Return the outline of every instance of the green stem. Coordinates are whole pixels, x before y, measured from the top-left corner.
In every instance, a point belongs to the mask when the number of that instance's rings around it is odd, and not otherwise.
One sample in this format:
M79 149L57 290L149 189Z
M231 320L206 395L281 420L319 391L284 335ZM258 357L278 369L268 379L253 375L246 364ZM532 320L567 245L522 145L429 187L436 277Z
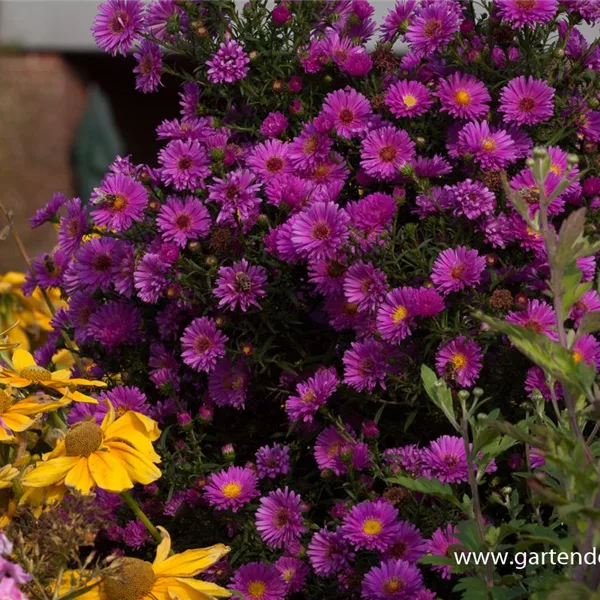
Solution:
M156 527L152 523L143 511L135 499L134 499L129 491L124 491L120 495L135 515L144 525L155 541L159 544L162 542L162 536Z

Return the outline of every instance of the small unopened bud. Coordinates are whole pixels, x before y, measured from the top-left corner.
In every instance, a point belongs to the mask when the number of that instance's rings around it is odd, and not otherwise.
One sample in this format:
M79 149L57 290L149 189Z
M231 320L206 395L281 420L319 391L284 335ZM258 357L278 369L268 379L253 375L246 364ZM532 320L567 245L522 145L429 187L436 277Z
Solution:
M476 398L480 398L484 393L483 389L478 387L477 387L473 389L473 396Z
M196 240L192 240L187 243L188 250L189 250L193 252L199 249L201 245L199 244L201 243Z
M249 52L248 57L249 57L251 61L256 60L257 57L258 59L258 52L255 50L253 50Z
M535 164L535 163L534 159L530 158L529 157L526 161L526 166L529 166L527 167L532 168Z
M218 263L218 261L216 257L212 255L210 255L206 257L205 262L207 266L212 267L217 265Z
M225 156L225 150L226 149L217 147L218 148L212 148L210 152L210 154L212 161L217 162L222 160Z
M548 154L547 149L542 147L535 147L533 151L533 155L534 159L542 160L546 158L547 158Z
M233 462L235 459L235 450L232 444L227 444L222 447L222 452L223 458L229 462Z
M263 213L262 213L258 215L257 219L257 223L261 226L265 226L265 227L269 225L269 220L267 215Z
M425 146L426 142L426 139L420 136L415 139L416 146L422 147Z
M465 401L469 399L470 395L470 392L467 390L460 390L458 393L458 397L461 401Z
M565 56L565 50L561 48L557 48L554 52L554 57L560 59L564 58Z
M567 157L567 162L570 166L574 166L578 164L579 162L579 158L577 155L573 154L569 154Z

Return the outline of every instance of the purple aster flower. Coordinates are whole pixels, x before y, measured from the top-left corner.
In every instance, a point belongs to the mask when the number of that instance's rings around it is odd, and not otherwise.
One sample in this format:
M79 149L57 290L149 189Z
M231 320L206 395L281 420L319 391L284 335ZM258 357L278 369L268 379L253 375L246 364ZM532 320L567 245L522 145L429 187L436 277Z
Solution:
M359 311L370 311L376 308L383 299L388 287L386 276L381 270L374 267L372 263L359 262L350 266L346 273L343 283L343 287L346 298L348 301L357 305Z
M444 212L451 207L451 202L448 193L443 187L436 186L429 189L428 193L419 194L416 199L416 204L417 208L412 211L418 215L420 219L424 219L429 216Z
M550 401L552 398L552 392L548 384L545 372L540 367L534 366L528 370L524 386L530 398L534 397L536 390L541 394L545 401ZM554 382L554 393L556 398L559 399L563 397L562 387L560 382Z
M398 521L398 510L386 501L379 500L375 501L365 501L355 505L344 519L341 528L348 541L352 543L357 550L363 548L370 550L385 551L399 534L400 528Z
M486 218L484 218L478 222L478 227L483 234L486 242L495 248L505 248L508 243L512 240L512 231L508 217L505 214L501 213L499 215Z
M239 42L227 38L220 45L214 56L206 64L209 68L207 72L208 80L212 83L233 83L246 77L249 70L246 65L251 61Z
M60 287L69 264L69 258L59 247L55 247L50 254L45 253L32 260L31 269L27 274L27 279L21 290L27 295L31 295L36 285L46 288L51 287Z
M455 215L463 215L469 219L474 220L483 215L493 213L496 206L496 200L495 196L488 188L478 181L473 182L470 178L453 186L446 186L446 190L450 201L453 205Z
M423 587L423 578L419 568L403 560L385 560L378 566L373 567L365 576L362 583L362 597L368 600L413 600Z
M141 339L143 327L141 311L133 304L121 301L112 301L102 306L90 317L87 328L89 336L97 341L108 350L112 350L117 346L124 344L133 344Z
M145 22L147 32L154 37L162 41L173 41L176 35L172 30L176 27L178 32L186 29L188 25L186 14L179 4L178 0L158 0L149 4Z
M107 291L111 284L116 274L120 257L119 245L116 239L103 237L90 239L80 247L76 254L76 261L75 266L78 279L81 285L93 288L99 287L102 291Z
M391 469L392 473L397 473L400 469L416 477L424 476L425 468L423 457L423 450L417 445L413 444L398 448L393 448L385 450L383 454L384 461Z
M481 361L482 354L478 345L472 340L468 340L463 336L459 336L447 344L439 348L436 354L436 368L439 375L444 376L447 372L448 368L452 368L456 376L457 382L460 386L467 387L471 387L477 379L482 365Z
M60 219L60 223L58 237L58 244L63 251L68 255L72 255L76 252L80 245L84 235L88 232L89 227L86 209L82 205L80 198L75 198L65 204L66 210L66 215Z
M385 557L389 559L402 560L411 563L415 562L421 558L426 552L426 546L425 541L422 537L420 531L413 524L403 521L399 521L399 527L397 536L386 552Z
M457 529L449 523L444 529L440 528L433 532L431 539L427 543L427 552L435 556L441 556L454 559L457 552L461 552L460 545L460 540L456 537ZM451 571L452 565L432 565L432 569L440 573L442 578L447 579L451 579Z
M557 340L556 326L557 328L556 316L552 307L547 302L536 300L529 300L525 309L526 310L512 311L508 313L505 320L510 323L513 323L530 329L536 333L545 335L554 340Z
M94 189L92 196L92 204L96 207L90 214L97 225L118 231L123 231L129 228L133 222L141 220L148 203L148 192L144 186L135 180L127 176L119 174L110 174L105 177L100 187Z
M162 52L159 45L148 40L143 40L138 51L134 54L137 64L132 71L136 74L135 84L136 90L146 93L155 92L161 83L161 77L163 70Z
M405 33L407 29L414 11L418 4L417 0L398 0L395 4L393 8L388 11L381 26L382 36L383 41L390 42L394 40L396 36Z
M553 116L554 110L554 96L555 90L542 80L537 80L532 77L527 78L522 76L510 81L502 90L500 96L500 105L498 110L504 114L504 121L508 123L514 123L518 125L533 125L547 120Z
M275 176L290 173L292 172L292 166L289 157L289 143L285 143L277 139L270 139L263 143L256 145L246 160L247 166L263 180L267 181Z
M476 285L480 282L482 274L485 268L485 258L480 256L476 250L469 250L462 246L460 246L455 249L448 249L442 252L436 259L433 266L431 278L434 284L438 287L440 292L445 295L455 291L461 290L467 287L472 287Z
M125 545L138 550L147 543L151 541L152 539L145 525L138 519L129 521L122 531L122 538Z
M232 466L217 473L213 473L209 476L207 485L204 489L204 493L207 500L210 505L217 510L225 510L230 509L235 513L242 507L260 494L257 488L257 480L256 476L250 469Z
M235 310L238 306L244 312L252 305L261 308L258 299L267 296L264 287L268 278L263 267L250 265L247 260L243 259L239 262L235 263L230 267L220 267L216 282L216 286L213 291L214 295L220 299L219 306L228 306L230 310Z
M302 523L302 511L306 508L300 496L286 487L284 490L278 489L261 498L259 507L256 513L256 527L262 540L271 548L290 548L306 530Z
M235 364L226 359L222 359L217 362L215 369L210 373L208 387L211 399L218 406L230 406L234 408L243 408L246 398L249 379L248 373L243 362L239 362Z
M282 600L286 594L286 586L275 566L260 562L251 562L240 567L235 573L232 579L229 587L243 595L241 597L250 600L258 599L263 600Z
M280 445L276 443L271 446L263 446L255 454L257 471L259 479L274 479L281 475L287 475L290 471L290 466L289 447Z
M3 577L0 581L0 597L4 598L7 600L28 600L27 596L22 592L20 590L17 583L13 578L9 577Z
M279 573L281 578L287 586L287 593L293 593L301 591L304 586L307 577L310 571L308 565L303 561L299 559L291 557L282 557L276 561L275 566Z
M167 276L171 269L171 264L163 259L159 254L149 253L144 255L137 265L133 275L135 288L140 299L147 303L156 304L165 290L168 284Z
M129 411L134 411L146 415L150 415L150 405L148 404L146 395L138 388L134 386L117 386L108 391L102 392L99 396L99 404L95 406L98 412L105 414L109 408L104 401L108 400L112 405L118 418Z
M332 425L321 432L316 439L314 453L317 464L320 470L329 470L339 476L347 473L349 465L356 471L360 471L368 467L371 463L368 447L363 443L358 442L350 430L346 431L344 436Z
M139 0L106 0L99 5L98 10L92 30L96 43L100 49L114 56L118 53L124 55L132 48L134 43L138 38L143 26L144 3Z
M193 240L204 237L209 233L211 222L209 212L199 199L189 195L182 199L172 196L168 197L166 202L161 208L156 219L158 228L162 233L163 240L174 242L183 248L189 240Z
M385 389L385 379L388 373L391 370L388 362L388 354L384 346L372 337L361 342L352 342L351 349L346 351L343 358L344 368L344 382L351 387L360 392L366 390L370 392L378 385Z
M387 294L378 311L377 316L377 329L384 340L394 343L398 343L411 334L410 326L412 321L416 315L417 307L415 300L415 293L413 289L408 287L401 287L393 290Z
M363 77L369 73L373 66L373 62L369 54L364 47L354 46L350 50L345 61L340 67L343 71L353 77Z
M179 94L180 98L181 113L183 118L190 119L197 117L197 108L200 98L200 85L194 82L189 82L184 84L182 90Z
M79 291L72 295L69 301L69 308L68 312L69 318L74 329L74 333L75 341L79 344L83 344L90 341L91 337L88 328L89 319L98 308L98 304L91 294L85 291Z
M516 153L514 140L505 130L492 130L486 121L481 122L472 122L464 126L457 135L461 154L471 155L474 161L480 164L483 169L500 170L507 166L516 159Z
M325 98L323 108L323 114L331 119L338 135L344 138L349 139L366 131L372 118L371 106L365 96L353 89L346 90L337 90L328 94Z
M414 158L415 152L415 145L405 131L388 126L370 132L362 143L361 152L361 165L369 175L385 180L394 179L402 168Z
M239 169L225 175L222 179L214 178L212 183L209 187L209 195L208 200L215 202L222 208L217 218L217 223L236 227L239 222L243 223L255 219L261 202L261 198L257 195L261 188L260 184L255 182L255 176L249 170Z
M313 569L318 576L329 576L339 572L348 567L354 556L354 554L347 545L345 536L340 529L334 531L330 531L325 528L314 534L308 545L307 554Z
M298 253L312 260L320 260L334 257L339 249L345 244L349 236L348 226L349 218L346 212L333 202L316 202L298 214L292 225L292 243Z
M270 112L263 121L260 128L260 132L264 137L273 138L279 137L288 127L288 120L283 113L276 111L274 112Z
M304 126L300 135L293 139L289 147L289 158L293 166L301 170L306 170L314 167L321 161L327 157L333 145L333 141L330 137L319 132L314 124L309 123Z
M593 365L598 370L600 366L600 344L592 334L584 334L576 340L572 347L572 352L575 363L583 362L588 365Z
M464 444L463 440L458 437L445 435L430 443L429 447L423 450L423 458L431 477L435 477L444 483L460 483L468 480L468 467Z
M182 350L181 356L184 363L197 371L211 372L215 367L217 360L225 355L225 344L229 339L218 329L215 321L207 317L201 317L193 320L189 326L185 329L181 338Z
M434 288L422 287L421 288L414 290L414 295L415 315L421 317L434 317L445 309L444 300Z
M47 222L54 220L58 212L61 208L68 200L67 196L57 192L48 203L43 207L37 210L35 215L29 219L29 224L32 230Z
M162 181L167 185L172 185L178 191L187 189L191 190L204 186L204 180L210 173L209 165L210 161L206 151L197 140L172 140L159 153L159 162L162 166L160 172Z
M347 270L347 266L342 260L319 260L311 262L308 267L309 277L309 281L314 285L316 290L326 296L339 295L343 294L343 282L345 274Z
M433 102L428 88L420 82L414 81L403 80L396 83L389 88L385 96L385 104L396 117L400 118L417 116L426 113Z
M595 290L591 290L584 293L580 299L573 305L569 317L575 321L575 325L578 327L581 320L587 312L598 311L600 310L600 297Z
M514 26L519 27L546 23L553 20L558 7L558 0L528 0L524 2L523 0L497 0L495 4L500 16Z
M452 39L454 35L459 29L461 21L460 11L455 8L455 3L444 0L439 0L421 6L416 12L409 25L405 37L413 51L420 56L429 55L446 46Z
M491 101L491 97L485 85L472 75L456 72L440 82L438 89L435 95L440 99L441 105L441 111L447 112L456 118L463 119L476 119L486 114L489 109L489 104Z
M311 422L314 416L320 407L324 405L329 397L336 391L339 381L333 368L318 370L314 376L296 386L296 391L297 395L289 397L286 402L286 411L290 420L293 421L301 420L307 422Z
M440 155L435 154L432 158L422 157L417 157L412 164L415 176L421 178L429 178L440 177L449 173L452 172L452 167L446 159Z

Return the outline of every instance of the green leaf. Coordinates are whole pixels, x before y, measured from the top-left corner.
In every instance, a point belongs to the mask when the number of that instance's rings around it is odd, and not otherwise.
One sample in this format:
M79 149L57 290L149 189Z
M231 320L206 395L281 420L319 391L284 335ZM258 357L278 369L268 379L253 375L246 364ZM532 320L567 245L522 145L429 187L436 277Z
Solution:
M489 596L489 589L484 580L478 577L463 577L457 585L452 590L456 592L463 592L462 597L461 595L462 600L486 600Z
M579 239L583 237L586 219L586 208L584 207L570 214L568 218L563 222L559 233L556 260L560 268L564 268L572 259L574 246Z
M426 365L422 365L421 370L421 376L426 392L435 405L442 411L453 426L457 431L459 429L454 410L452 396L450 389L442 379L438 379L433 370Z
M387 481L402 486L412 491L420 492L425 494L432 495L453 503L459 506L459 501L454 495L451 485L442 483L436 479L430 479L422 478L414 479L401 475L397 475L386 480Z
M566 582L558 585L554 591L548 596L548 600L595 600L598 596L594 594L583 584L575 582Z
M581 283L582 273L574 260L566 265L561 282L561 286L564 293L562 302L563 310L563 314L569 314L571 307L580 300L583 294L593 288L593 281Z
M592 311L584 314L580 322L577 332L579 337L585 334L591 334L600 331L600 311Z

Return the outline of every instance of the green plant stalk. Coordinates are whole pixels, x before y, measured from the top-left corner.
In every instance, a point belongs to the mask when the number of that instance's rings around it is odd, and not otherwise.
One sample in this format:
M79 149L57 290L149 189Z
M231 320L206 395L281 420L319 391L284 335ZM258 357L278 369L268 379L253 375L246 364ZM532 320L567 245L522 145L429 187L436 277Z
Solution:
M159 544L162 542L162 536L156 527L152 523L143 511L135 499L134 499L129 491L121 492L121 496L135 515L144 525L155 541Z

